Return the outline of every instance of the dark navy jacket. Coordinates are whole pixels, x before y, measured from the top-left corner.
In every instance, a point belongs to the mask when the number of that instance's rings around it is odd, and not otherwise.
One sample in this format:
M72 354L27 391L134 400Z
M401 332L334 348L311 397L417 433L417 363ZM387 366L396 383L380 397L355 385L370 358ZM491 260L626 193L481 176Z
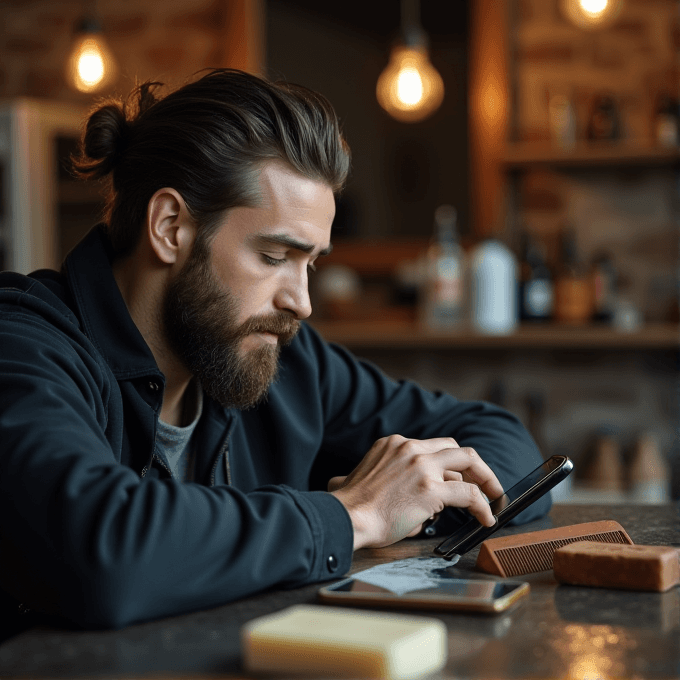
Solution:
M427 392L412 383L391 381L372 365L360 362L342 348L327 344L306 324L292 344L282 350L280 371L265 403L246 411L226 410L206 396L198 431L196 483L176 482L152 455L165 378L129 314L113 277L107 240L101 229L96 227L68 257L61 273L42 270L27 277L11 273L0 274L0 585L6 608L20 602L31 609L62 617L81 627L120 627L140 621L218 605L275 586L293 587L342 575L351 566L353 537L350 519L340 501L324 491L330 476L349 473L377 438L395 433L414 438L453 436L461 445L473 446L495 471L505 488L541 463L537 448L516 418L494 406ZM544 514L551 503L547 497L532 506L525 520Z

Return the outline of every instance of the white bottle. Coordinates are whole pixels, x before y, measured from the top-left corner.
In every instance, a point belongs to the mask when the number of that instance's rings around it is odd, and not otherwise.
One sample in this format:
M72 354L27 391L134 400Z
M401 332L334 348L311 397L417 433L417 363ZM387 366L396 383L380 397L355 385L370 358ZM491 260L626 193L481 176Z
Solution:
M456 226L457 214L456 209L449 205L442 205L435 210L435 239L428 251L427 256L424 292L421 310L423 323L430 328L439 329L448 329L456 327L462 320L463 314L462 304L463 300L462 284L463 272L462 250L459 246Z
M472 324L475 330L487 334L509 334L515 330L518 322L518 267L515 255L498 240L488 240L481 243L473 252L470 265L471 307L470 311Z

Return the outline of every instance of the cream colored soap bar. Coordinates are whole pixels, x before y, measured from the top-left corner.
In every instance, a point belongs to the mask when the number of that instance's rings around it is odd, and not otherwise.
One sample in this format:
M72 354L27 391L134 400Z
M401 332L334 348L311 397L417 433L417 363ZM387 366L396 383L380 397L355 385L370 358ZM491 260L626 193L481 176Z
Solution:
M244 669L253 672L278 672L312 674L317 677L333 677L410 679L440 670L444 666L447 656L447 634L445 625L437 619L313 605L299 605L251 621L241 629L241 641Z

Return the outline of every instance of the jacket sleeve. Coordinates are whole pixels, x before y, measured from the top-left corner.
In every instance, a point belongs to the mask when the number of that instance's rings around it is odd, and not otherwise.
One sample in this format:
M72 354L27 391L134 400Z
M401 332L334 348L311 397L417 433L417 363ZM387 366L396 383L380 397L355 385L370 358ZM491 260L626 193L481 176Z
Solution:
M215 606L276 585L295 586L339 576L350 567L352 551L352 526L343 505L329 493L301 492L282 486L265 487L246 494L227 486L206 487L138 476L133 470L119 463L106 435L113 424L107 421L106 402L117 385L105 377L105 368L77 343L42 319L22 309L3 313L0 308L0 588L33 609L63 617L85 628L117 628L139 621Z
M321 344L312 334L310 339L320 356L322 390L325 412L324 452L329 468L318 472L319 478L332 476L331 465L339 466L345 475L355 466L359 459L377 439L393 434L420 439L451 436L461 445L474 448L496 474L504 489L509 488L542 463L542 458L530 434L516 417L504 409L482 401L461 401L448 394L428 391L411 381L394 381L384 375L381 370L369 362L358 360L341 346ZM551 508L550 494L546 494L514 519L514 524L520 524L544 516ZM461 521L459 513L453 512L451 518L456 523Z

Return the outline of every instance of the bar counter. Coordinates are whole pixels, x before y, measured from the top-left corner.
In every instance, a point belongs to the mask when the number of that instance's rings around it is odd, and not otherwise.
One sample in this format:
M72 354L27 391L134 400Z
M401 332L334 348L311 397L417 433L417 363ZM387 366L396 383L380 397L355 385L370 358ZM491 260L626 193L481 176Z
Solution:
M448 627L449 656L446 668L434 678L563 678L571 680L605 680L610 678L667 679L680 677L680 586L663 593L632 592L558 585L550 571L521 577L531 583L531 595L515 609L499 616L413 612L442 619ZM64 678L89 677L116 678L247 677L240 668L239 628L250 619L299 603L316 603L317 585L291 590L275 590L210 610L137 625L118 631L87 632L45 627L34 627L0 645L0 677ZM680 503L658 506L556 505L548 517L535 523L499 531L500 535L606 519L619 521L635 543L680 546ZM352 573L384 562L416 556L430 556L438 539L411 539L383 549L364 549L355 554ZM454 567L463 577L480 575L473 570L478 550L473 550Z

